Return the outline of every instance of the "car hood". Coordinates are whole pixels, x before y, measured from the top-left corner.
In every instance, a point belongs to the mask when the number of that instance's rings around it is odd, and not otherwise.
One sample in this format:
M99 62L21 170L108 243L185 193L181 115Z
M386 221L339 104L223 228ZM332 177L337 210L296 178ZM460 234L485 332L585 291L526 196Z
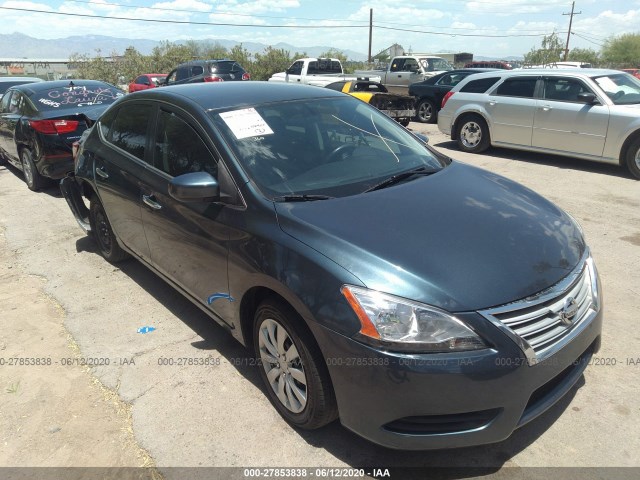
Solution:
M364 194L330 200L299 203L275 203L278 220L283 231L321 253L359 278L366 287L434 305L452 312L471 311L504 304L532 295L553 285L569 274L579 261L586 248L581 232L569 216L550 202L523 186L502 177L455 161L442 171L427 177L418 177L405 183Z

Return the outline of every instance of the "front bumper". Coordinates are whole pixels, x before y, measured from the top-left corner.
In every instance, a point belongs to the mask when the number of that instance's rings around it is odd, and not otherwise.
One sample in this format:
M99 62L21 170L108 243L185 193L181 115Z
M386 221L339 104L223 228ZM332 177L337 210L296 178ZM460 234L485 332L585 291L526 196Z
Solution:
M421 450L463 447L498 442L508 438L514 431L550 408L567 393L580 378L591 357L599 348L603 314L601 309L580 334L551 357L531 367L522 352L513 341L489 324L477 312L457 316L473 325L494 343L493 348L472 352L413 355L384 352L364 345L316 324L312 325L313 332L322 348L335 390L341 422L347 428L375 443L394 449Z

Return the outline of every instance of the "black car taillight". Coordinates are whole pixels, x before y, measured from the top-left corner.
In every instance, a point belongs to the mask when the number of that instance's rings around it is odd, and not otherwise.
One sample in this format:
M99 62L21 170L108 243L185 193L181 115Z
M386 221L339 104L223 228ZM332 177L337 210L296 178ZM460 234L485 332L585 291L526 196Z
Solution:
M79 122L74 120L31 120L29 123L31 127L39 133L48 134L61 134L72 133L77 129Z
M250 74L245 72L242 76L242 80L250 80Z
M212 75L208 76L205 76L204 79L205 82L220 82L224 81L222 78L216 75Z

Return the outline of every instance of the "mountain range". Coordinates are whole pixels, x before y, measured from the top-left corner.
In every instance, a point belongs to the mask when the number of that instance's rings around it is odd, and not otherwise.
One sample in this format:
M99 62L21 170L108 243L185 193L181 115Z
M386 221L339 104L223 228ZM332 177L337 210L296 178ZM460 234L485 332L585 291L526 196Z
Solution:
M0 57L5 58L56 59L66 59L75 53L79 54L94 55L99 50L104 57L114 52L122 55L127 48L133 46L139 52L143 54L150 54L153 48L158 45L160 41L145 39L131 39L94 35L74 36L58 39L38 39L20 33L0 34ZM278 43L272 47L287 50L292 54L296 52L305 52L310 56L318 56L329 50L330 46L313 46L299 47L284 43ZM263 52L267 45L254 42L243 42L242 46L252 54ZM349 60L362 61L367 60L367 54L350 50L342 50ZM212 44L218 43L229 50L240 42L221 39L205 41Z

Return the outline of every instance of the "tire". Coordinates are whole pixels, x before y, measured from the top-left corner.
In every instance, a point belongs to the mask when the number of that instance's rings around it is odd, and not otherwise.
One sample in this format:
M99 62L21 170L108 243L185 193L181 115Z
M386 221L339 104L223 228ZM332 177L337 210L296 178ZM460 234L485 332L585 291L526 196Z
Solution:
M410 123L410 119L406 118L404 118L398 121L398 123L404 127L408 127Z
M458 146L462 151L470 153L479 153L485 151L490 145L490 136L488 127L486 121L478 115L466 115L457 122L457 130L456 134Z
M38 191L44 187L46 183L46 180L38 171L33 160L33 156L30 150L26 148L22 148L20 151L20 157L25 181L29 189L33 191Z
M111 263L116 263L128 258L129 254L122 249L119 245L111 227L103 207L98 197L94 195L90 201L90 207L89 218L92 232L100 253L105 259Z
M626 157L626 166L629 171L634 178L640 180L640 137L637 137L631 144L627 150Z
M437 118L437 111L436 107L432 101L427 99L423 99L419 101L416 110L416 116L418 121L422 123L435 123Z
M287 422L298 428L310 430L319 428L337 419L337 406L328 372L318 347L310 333L299 323L304 321L287 305L278 301L264 301L256 310L253 327L253 343L256 354L260 359L260 374L264 382L271 402Z

